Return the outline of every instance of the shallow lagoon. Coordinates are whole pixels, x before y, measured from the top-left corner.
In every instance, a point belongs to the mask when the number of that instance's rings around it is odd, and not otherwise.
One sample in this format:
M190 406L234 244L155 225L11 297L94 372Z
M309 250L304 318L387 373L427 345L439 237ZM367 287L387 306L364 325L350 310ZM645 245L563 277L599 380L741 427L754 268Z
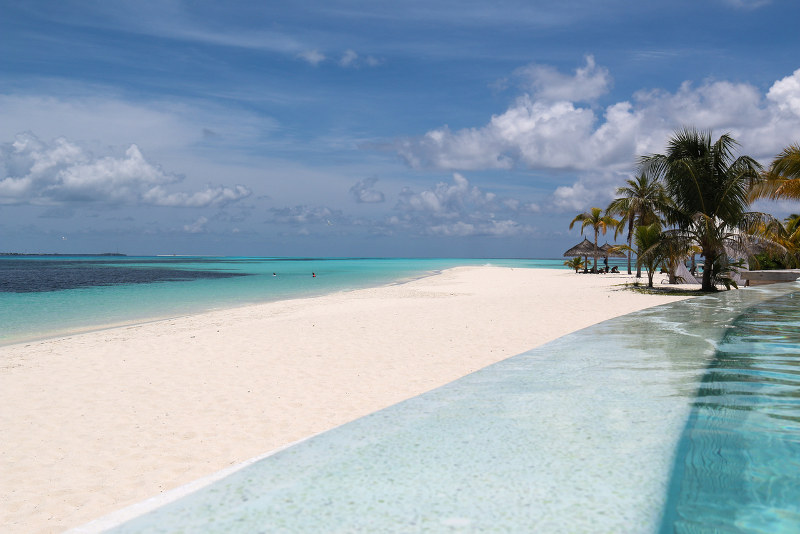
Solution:
M495 265L531 268L563 268L563 260L415 259L309 258L68 256L67 256L0 256L0 345L59 335L65 335L101 328L255 303L314 296L345 290L379 286L419 277L439 270L462 265Z

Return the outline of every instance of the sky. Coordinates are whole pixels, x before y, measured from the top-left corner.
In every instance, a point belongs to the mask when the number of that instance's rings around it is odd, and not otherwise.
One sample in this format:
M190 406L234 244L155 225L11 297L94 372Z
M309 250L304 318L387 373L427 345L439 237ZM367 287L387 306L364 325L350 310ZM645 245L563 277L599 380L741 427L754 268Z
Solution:
M259 256L556 258L582 238L579 228L569 229L571 219L592 207L606 208L617 188L636 175L638 157L664 151L668 137L685 125L735 137L741 151L766 165L785 147L800 140L800 2L785 0L562 1L516 0L293 1L0 1L0 252L167 254ZM754 208L782 217L800 211L798 202L759 202Z

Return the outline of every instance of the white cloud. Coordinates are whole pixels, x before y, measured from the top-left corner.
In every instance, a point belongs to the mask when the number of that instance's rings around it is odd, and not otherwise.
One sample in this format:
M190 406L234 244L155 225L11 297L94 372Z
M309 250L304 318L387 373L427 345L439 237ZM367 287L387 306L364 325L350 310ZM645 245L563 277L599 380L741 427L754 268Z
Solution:
M347 49L341 55L339 59L335 63L344 68L359 68L363 66L374 67L379 66L383 61L373 56L362 56L352 49ZM297 57L305 61L314 66L316 66L328 60L328 56L316 49L312 50L307 50L297 54Z
M142 195L143 200L147 203L158 206L183 207L202 207L222 205L248 197L252 193L249 189L241 185L237 185L233 187L209 186L203 190L192 193L180 192L170 193L160 186L154 187Z
M340 66L347 67L354 66L358 58L358 54L351 49L347 49L339 61Z
M208 218L201 216L193 223L183 226L185 232L192 233L202 233L206 232L206 225L208 222Z
M509 169L513 167L514 158L502 152L503 146L499 139L493 139L493 132L482 129L464 129L454 133L446 126L442 128L428 132L422 138L399 141L396 146L399 155L413 168L429 168L471 170L476 169Z
M438 224L428 227L427 234L442 237L459 237L478 236L507 237L516 236L525 233L530 233L534 230L530 227L511 220L503 220L499 221L491 220L475 223L470 223L462 221L457 221L453 223Z
M554 191L553 196L555 204L559 208L565 210L580 210L586 205L592 195L582 182L578 182L570 186L560 186Z
M495 193L485 192L475 186L471 186L468 180L461 174L455 172L452 183L440 182L433 188L416 193L409 188L404 188L395 209L399 213L388 218L385 223L389 227L401 227L420 235L451 236L460 236L479 235L496 237L517 235L533 232L532 228L515 220L520 214L538 211L537 205L521 203L518 199L499 198Z
M592 55L585 57L586 65L576 69L574 75L564 75L551 66L547 65L534 64L518 69L514 74L523 79L537 100L554 101L589 102L607 93L611 85L612 81L610 74L606 68L597 66Z
M280 223L294 225L319 224L332 225L345 219L340 211L331 209L324 206L316 206L298 205L298 206L283 208L273 208L269 210L273 215L269 222Z
M781 112L789 112L800 118L800 68L793 73L793 74L775 82L767 93L767 99L774 103Z
M168 193L166 187L180 182L183 178L175 174L168 173L147 161L137 145L130 145L122 156L109 156L97 157L85 148L62 137L47 144L31 133L17 135L13 142L0 145L0 203L13 204L61 204L89 202L117 205L142 205L200 207L223 204L250 196L250 191L242 186L228 187L209 187L203 191L189 193L183 192Z
M571 170L578 174L578 182L561 186L553 197L555 206L565 208L585 208L589 202L605 199L613 190L609 176L619 181L623 173L634 172L638 156L665 150L666 141L675 129L686 125L713 130L715 135L730 133L741 145L742 151L766 163L785 146L800 139L800 70L774 83L766 94L751 84L723 81L706 81L698 86L686 81L674 92L659 90L637 92L629 99L606 106L601 116L591 107L581 106L578 102L598 96L607 88L609 77L607 71L595 65L590 56L585 67L577 70L575 76L567 76L542 66L528 67L533 92L520 95L504 113L494 116L483 126L452 131L446 126L430 131L418 138L398 141L394 147L411 167L454 170L509 169L517 167L552 170Z
M491 169L510 169L517 165L524 165L530 168L546 168L555 169L587 167L596 162L587 160L588 145L596 118L590 109L577 107L571 102L548 103L534 100L528 95L523 95L504 114L493 116L486 126L479 128L470 128L452 132L446 127L428 132L421 138L401 141L397 146L398 152L411 167L468 170Z
M551 196L552 207L557 211L580 211L594 206L603 207L612 199L616 189L629 175L622 173L607 172L609 173L588 173L580 177L577 181L570 185L558 186Z
M441 182L436 185L434 189L415 193L409 188L404 188L400 195L400 199L397 208L405 212L420 212L443 218L459 217L468 207L482 207L493 199L495 195L491 193L484 193L476 187L470 187L468 180L459 173L454 173L452 184Z
M365 65L369 67L378 67L382 62L381 60L372 56L361 56L355 51L351 49L347 49L342 55L338 63L341 67L350 68L358 68Z
M318 65L322 62L326 60L326 56L317 50L308 50L298 54L298 57L304 60L310 64L314 66Z
M383 192L374 189L374 185L378 181L377 177L371 177L361 181L359 181L354 185L349 190L358 203L381 203L385 201L385 197Z

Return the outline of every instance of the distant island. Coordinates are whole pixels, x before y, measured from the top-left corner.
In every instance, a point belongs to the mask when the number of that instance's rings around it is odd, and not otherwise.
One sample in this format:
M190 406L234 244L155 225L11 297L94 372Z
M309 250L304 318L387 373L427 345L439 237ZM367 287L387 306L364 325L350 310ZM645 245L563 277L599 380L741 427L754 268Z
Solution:
M46 256L50 257L69 256L88 256L92 257L101 256L128 256L125 254L116 252L98 253L29 253L7 252L0 252L0 256Z

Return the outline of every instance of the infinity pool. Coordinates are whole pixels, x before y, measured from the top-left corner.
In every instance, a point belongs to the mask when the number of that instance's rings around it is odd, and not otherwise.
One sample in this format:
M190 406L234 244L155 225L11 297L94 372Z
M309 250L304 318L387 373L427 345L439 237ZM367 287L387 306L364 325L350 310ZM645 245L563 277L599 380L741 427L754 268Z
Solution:
M704 532L709 531L771 533L800 531L800 291L792 292L748 309L734 321L733 326L724 336L702 381L679 446L664 524L663 532Z
M184 488L74 530L79 532L417 532L797 532L800 525L800 284L784 284L728 292L653 308L602 323L484 369L438 389L268 455L195 491Z

